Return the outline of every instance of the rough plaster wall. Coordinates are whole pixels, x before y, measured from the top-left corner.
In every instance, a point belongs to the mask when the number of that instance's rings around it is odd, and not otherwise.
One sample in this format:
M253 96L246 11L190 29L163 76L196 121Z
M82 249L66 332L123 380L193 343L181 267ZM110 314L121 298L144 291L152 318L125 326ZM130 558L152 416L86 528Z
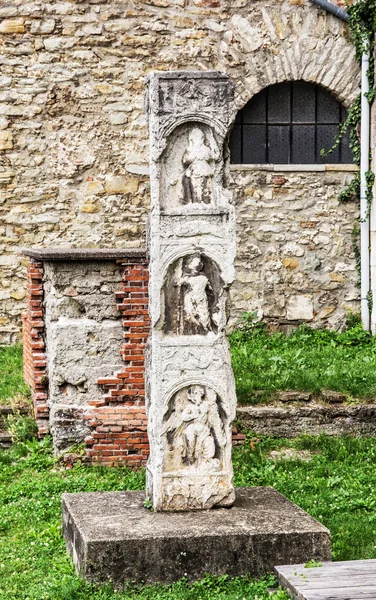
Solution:
M263 170L242 171L232 168L231 174L236 192L236 199L238 252L236 264L237 277L232 289L232 314L237 318L243 311L257 311L269 321L292 325L299 319L317 323L326 323L337 328L344 324L346 312L358 310L360 291L357 286L358 274L355 264L353 230L358 211L356 203L339 203L338 198L338 188L344 188L355 174L335 171L320 172L282 173Z
M89 401L100 400L105 392L96 384L97 378L109 376L123 367L120 353L123 337L121 318L116 306L115 293L121 287L122 277L118 266L111 262L96 262L45 263L45 303L47 366L49 381L49 401L51 405L51 421L54 438L60 440L59 427L64 431L65 440L68 426L70 441L82 440L82 418L78 419L76 415L88 405Z
M144 78L151 69L215 69L227 71L236 82L236 100L239 108L265 86L288 79L301 79L320 83L332 90L341 101L350 104L358 90L359 72L344 23L320 10L308 0L131 0L124 2L113 0L74 2L31 2L16 0L0 7L0 199L0 270L0 321L1 343L9 343L19 331L20 315L24 307L24 260L18 254L21 246L46 246L68 244L79 246L121 247L126 243L143 244L146 216L149 209L148 138L143 112Z

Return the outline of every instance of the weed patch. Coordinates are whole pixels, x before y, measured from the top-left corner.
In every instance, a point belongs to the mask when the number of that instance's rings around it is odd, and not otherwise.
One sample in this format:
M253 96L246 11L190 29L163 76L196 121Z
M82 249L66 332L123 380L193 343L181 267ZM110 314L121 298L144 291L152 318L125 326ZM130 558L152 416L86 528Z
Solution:
M0 404L9 404L11 399L18 397L21 403L24 398L30 396L29 386L24 382L22 368L23 370L22 357L22 346L18 344L14 346L0 346Z
M347 396L349 401L356 399L370 400L376 397L376 339L362 329L361 324L356 324L342 333L330 330L316 330L303 325L288 335L281 333L269 333L264 326L253 322L251 315L242 327L231 334L230 339L233 366L236 384L238 403L245 405L259 404L275 400L278 390L293 390L317 394L324 390L332 390L341 392Z

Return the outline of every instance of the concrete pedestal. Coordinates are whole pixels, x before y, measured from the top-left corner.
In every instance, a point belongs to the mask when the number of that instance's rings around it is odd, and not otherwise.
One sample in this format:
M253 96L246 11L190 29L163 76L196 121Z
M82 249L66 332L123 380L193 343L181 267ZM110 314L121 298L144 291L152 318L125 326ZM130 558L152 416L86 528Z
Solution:
M77 571L88 580L98 582L110 582L119 589L127 580L170 583L184 577L193 580L201 578L207 574L236 576L251 573L256 576L272 571L275 565L303 563L311 559L326 561L331 560L331 544L329 531L301 509L270 487L260 488L240 488L236 490L236 500L233 508L181 513L155 513L143 507L145 492L118 492L63 494L63 529L68 552L72 555Z

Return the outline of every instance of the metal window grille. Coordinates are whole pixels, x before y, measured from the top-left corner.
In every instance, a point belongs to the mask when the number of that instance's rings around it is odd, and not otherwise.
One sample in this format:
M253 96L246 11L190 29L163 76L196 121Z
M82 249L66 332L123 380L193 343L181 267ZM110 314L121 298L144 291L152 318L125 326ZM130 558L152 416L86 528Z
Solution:
M321 149L328 150L333 144L340 123L344 121L348 112L335 97L320 86L302 81L279 83L266 88L254 97L238 114L230 140L231 163L236 164L320 164L324 163L347 164L355 162L349 144L348 136L344 137L338 147L332 153L321 157Z

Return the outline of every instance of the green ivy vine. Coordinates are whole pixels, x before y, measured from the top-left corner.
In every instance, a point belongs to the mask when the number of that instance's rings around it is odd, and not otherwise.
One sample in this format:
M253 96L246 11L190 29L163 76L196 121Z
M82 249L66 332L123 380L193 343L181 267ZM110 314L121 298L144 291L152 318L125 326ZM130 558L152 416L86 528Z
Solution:
M369 84L368 100L371 106L375 98L375 57L373 52L376 29L376 0L359 0L354 4L348 7L349 20L348 23L355 47L357 61L361 63L362 55L364 51L368 51L370 59L369 69L367 73ZM360 108L361 98L360 94L349 111L357 120L351 124L352 130L350 137L352 141L355 158L358 165L360 164L360 148L359 129L361 117L361 110ZM340 200L348 200L350 195L360 198L360 173L358 173L348 187L340 196ZM371 207L375 174L371 171L366 172L366 182L367 214L365 218L368 218ZM371 312L373 303L372 292L368 292L367 301L370 313ZM358 142L353 142L355 136Z
M368 75L370 91L367 95L370 105L374 101L376 92L375 83L375 60L373 51L374 39L376 31L376 0L359 0L354 4L347 7L349 18L348 24L355 48L357 61L361 64L362 55L365 50L368 50L370 55L370 64ZM359 135L361 116L361 94L359 94L349 109L346 120L340 125L335 139L331 148L327 151L323 151L323 155L331 153L339 144L345 134L349 131L350 145L354 155L354 161L359 167L360 163L360 135ZM343 202L353 201L360 198L360 173L357 173L348 186L339 196L339 200ZM372 198L372 192L375 176L370 170L366 175L367 181L367 190L368 212L370 209Z
M355 47L356 57L360 65L364 51L368 51L370 59L369 69L367 73L370 91L366 95L371 106L374 101L376 93L375 80L375 56L373 50L376 31L376 0L358 0L352 5L346 7L349 18L348 24ZM349 130L350 146L353 152L355 163L360 167L360 150L361 94L359 94L349 109L346 120L340 125L332 147L327 151L323 151L322 155L330 154L338 145ZM339 201L346 202L360 200L360 173L358 172L344 191L339 194ZM367 212L365 219L369 217L373 195L373 187L375 180L375 174L369 170L366 174L366 184ZM359 238L359 226L355 225L352 234L353 247L358 275L358 285L360 288L360 261ZM372 296L367 299L371 311L372 305Z

